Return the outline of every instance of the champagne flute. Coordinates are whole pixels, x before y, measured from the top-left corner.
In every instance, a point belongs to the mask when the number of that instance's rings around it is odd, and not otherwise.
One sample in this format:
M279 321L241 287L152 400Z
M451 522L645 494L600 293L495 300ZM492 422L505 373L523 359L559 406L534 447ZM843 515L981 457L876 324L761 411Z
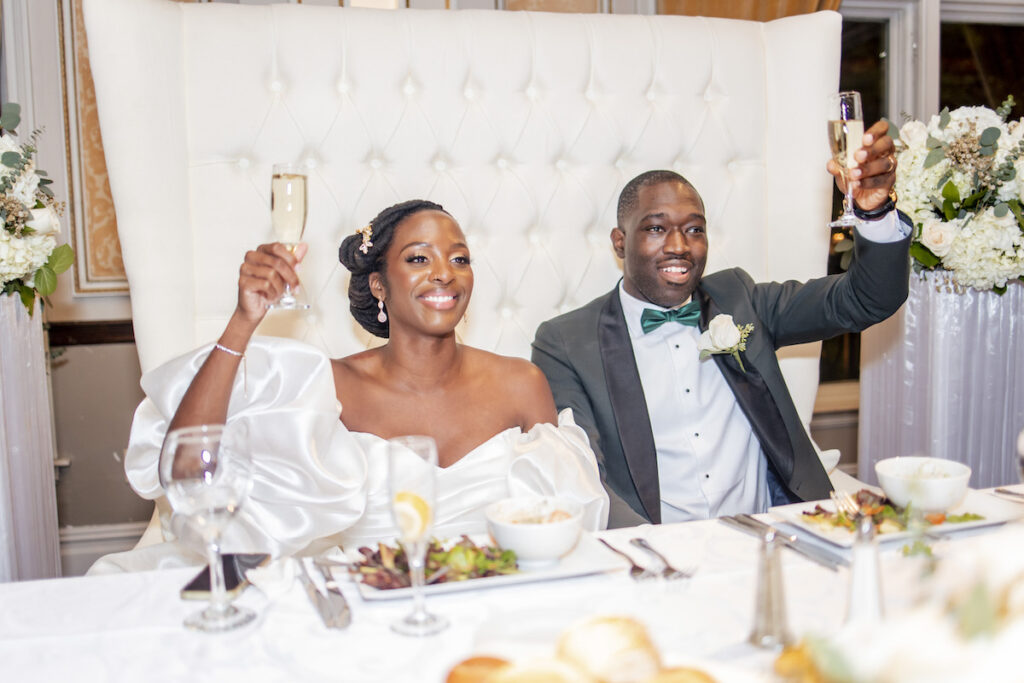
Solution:
M390 506L398 532L398 538L405 552L409 567L413 602L413 612L391 626L393 630L404 635L423 636L434 634L446 628L449 624L445 618L427 612L423 593L426 552L433 525L436 500L435 475L438 460L436 444L430 436L404 436L387 441Z
M828 106L829 113L828 134L830 146L834 160L841 168L846 188L843 214L833 222L829 223L829 227L845 227L858 225L859 220L853 212L854 203L849 172L859 164L854 157L855 153L861 149L863 141L864 126L860 93L856 91L844 91L830 96Z
M305 226L307 211L307 174L305 169L295 164L278 163L273 165L271 187L271 216L272 226L277 240L293 252L302 238ZM309 305L298 300L286 282L284 292L277 302L269 303L267 308L293 309L308 309Z
M251 482L251 467L241 439L235 434L228 434L223 425L203 425L172 430L166 437L159 461L160 482L175 513L183 516L203 540L209 563L210 577L210 603L206 608L187 617L184 624L187 628L207 632L221 632L236 629L254 620L256 615L252 610L231 605L226 594L220 544L221 533L247 497Z

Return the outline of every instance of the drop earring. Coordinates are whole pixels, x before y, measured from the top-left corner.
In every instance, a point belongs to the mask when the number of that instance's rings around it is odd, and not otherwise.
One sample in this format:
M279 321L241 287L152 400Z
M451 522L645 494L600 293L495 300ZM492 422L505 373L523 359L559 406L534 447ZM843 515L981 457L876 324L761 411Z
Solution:
M384 309L385 305L383 299L379 299L378 304L379 312L377 318L378 322L383 323L387 322L388 317Z

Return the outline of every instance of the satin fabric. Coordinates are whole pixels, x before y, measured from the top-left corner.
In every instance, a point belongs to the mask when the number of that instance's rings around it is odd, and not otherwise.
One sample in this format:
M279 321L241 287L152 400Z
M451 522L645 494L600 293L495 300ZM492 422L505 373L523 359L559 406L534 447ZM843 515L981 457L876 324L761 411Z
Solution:
M230 399L228 424L247 429L253 465L253 489L234 522L225 530L224 551L268 552L275 556L319 553L334 545L353 547L393 538L395 531L388 504L386 440L372 434L348 431L339 419L342 407L336 397L330 360L320 349L295 341L276 338L253 338L246 351L246 370L238 372ZM482 443L451 466L437 469L436 537L443 538L486 531L484 507L505 496L531 493L566 496L584 505L584 525L589 531L606 527L608 502L586 434L574 423L570 409L559 414L559 425L537 424L527 434L517 427L505 430ZM157 464L166 429L187 388L213 346L206 346L169 362L142 377L142 385L147 397L136 411L124 465L129 482L142 498L156 499L164 495L158 481ZM183 525L162 513L163 535L171 542L102 558L90 573L121 569L141 569L196 562L196 542L181 537Z

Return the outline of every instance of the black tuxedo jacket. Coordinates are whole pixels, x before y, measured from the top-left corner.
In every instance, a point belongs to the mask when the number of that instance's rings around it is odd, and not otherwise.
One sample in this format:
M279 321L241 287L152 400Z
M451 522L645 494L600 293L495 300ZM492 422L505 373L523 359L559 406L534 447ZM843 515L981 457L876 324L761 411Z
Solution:
M743 357L744 371L727 353L713 356L759 440L771 470L797 500L813 500L827 497L832 487L799 417L780 370L775 352L779 347L825 339L847 332L861 330L894 314L908 295L910 237L887 245L860 239L855 246L855 258L848 272L805 282L756 283L741 269L724 270L702 278L694 297L701 303L701 331L717 313L730 313L737 324L754 323ZM577 423L588 433L612 502L609 526L628 526L647 521L660 523L660 491L654 438L617 288L583 307L546 322L537 329L531 360L547 375L558 409L572 408Z

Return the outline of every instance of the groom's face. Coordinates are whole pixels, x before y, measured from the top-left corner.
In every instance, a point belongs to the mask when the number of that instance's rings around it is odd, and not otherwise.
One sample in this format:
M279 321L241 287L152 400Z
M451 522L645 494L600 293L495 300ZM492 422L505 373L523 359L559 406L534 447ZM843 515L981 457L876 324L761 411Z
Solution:
M706 221L702 199L693 188L677 181L670 181L640 188L635 208L626 215L623 224L612 230L611 239L617 255L624 260L624 289L634 297L668 308L679 306L691 297L699 282L706 263L707 251Z

